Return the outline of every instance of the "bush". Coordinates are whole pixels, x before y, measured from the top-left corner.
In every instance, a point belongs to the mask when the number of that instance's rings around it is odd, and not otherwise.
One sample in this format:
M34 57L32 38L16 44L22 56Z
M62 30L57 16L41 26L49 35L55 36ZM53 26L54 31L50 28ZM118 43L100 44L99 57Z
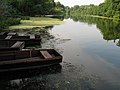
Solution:
M118 15L114 15L113 18L113 19L118 20L120 19L120 14L116 14Z
M6 17L8 18L0 18L1 19L0 22L0 29L4 29L9 27L8 26L20 24L20 20L22 19L18 18L10 18Z
M21 16L21 18L20 16L21 20L30 20L30 17L28 16Z
M8 26L20 24L20 20L22 19L18 18L8 18L6 21L6 22Z

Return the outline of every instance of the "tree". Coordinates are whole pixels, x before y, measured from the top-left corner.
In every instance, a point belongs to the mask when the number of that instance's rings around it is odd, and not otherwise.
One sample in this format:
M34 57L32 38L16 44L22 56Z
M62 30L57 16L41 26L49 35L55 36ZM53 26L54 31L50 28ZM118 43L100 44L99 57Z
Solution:
M88 5L84 5L80 6L76 5L74 7L70 8L70 15L78 17L78 16L83 15L96 15L110 17L118 18L119 20L120 12L120 0L105 0L104 3L102 3L97 6L92 4Z
M6 1L7 0L0 0L0 17L11 16L12 13L13 15L13 11L14 12L12 8Z

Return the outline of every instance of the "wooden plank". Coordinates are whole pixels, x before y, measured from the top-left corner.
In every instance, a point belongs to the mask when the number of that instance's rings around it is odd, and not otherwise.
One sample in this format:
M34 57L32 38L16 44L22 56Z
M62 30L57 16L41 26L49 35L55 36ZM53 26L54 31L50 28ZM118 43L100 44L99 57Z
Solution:
M25 59L30 58L30 51L19 51L15 53L16 55L16 57L17 61L19 59Z
M17 41L14 45L10 46L13 47L24 47L24 42Z
M11 39L12 37L13 36L8 36L4 39Z
M3 35L7 32L1 32L0 35Z
M15 35L17 35L17 33L13 33L11 32L7 34L10 36Z
M46 51L40 51L41 53L44 57L45 58L52 58L52 56Z
M35 62L39 61L40 63L40 59L42 61L44 60L39 58L39 57L36 57L32 58L28 58L26 59L27 58L23 59L12 60L14 59L8 60L0 61L0 65L10 64L14 64L27 63Z
M15 55L12 53L8 53L10 54L0 54L0 62L4 61L15 60Z

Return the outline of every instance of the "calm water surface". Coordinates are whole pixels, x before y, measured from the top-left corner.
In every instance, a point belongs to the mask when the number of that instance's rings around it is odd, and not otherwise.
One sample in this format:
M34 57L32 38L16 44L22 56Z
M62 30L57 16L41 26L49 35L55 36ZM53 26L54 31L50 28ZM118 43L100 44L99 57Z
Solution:
M100 20L101 24L97 23L92 23L85 21L80 21L82 20L76 21L71 20L73 19L66 19L64 24L55 26L50 30L49 31L49 37L47 37L51 39L45 39L43 36L43 41L41 45L42 48L55 48L59 53L63 55L64 59L63 58L63 63L60 65L52 67L46 70L36 70L25 72L21 72L25 74L16 73L17 75L15 78L15 73L7 76L8 78L1 76L2 77L0 83L1 90L53 90L120 90L120 55L119 38L112 35L109 27L112 27L107 23L105 24L105 21L101 22ZM120 33L116 31L115 33L114 31L114 35L116 34ZM106 24L105 28L104 27Z

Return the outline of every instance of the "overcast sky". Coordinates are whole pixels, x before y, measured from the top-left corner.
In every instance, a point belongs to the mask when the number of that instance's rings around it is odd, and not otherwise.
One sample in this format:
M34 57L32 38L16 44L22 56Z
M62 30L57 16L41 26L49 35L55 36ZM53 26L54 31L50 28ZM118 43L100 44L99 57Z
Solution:
M69 7L76 5L87 5L92 4L99 5L99 4L104 2L104 0L56 0L54 1L59 1L60 2L64 5L67 6L71 6Z

